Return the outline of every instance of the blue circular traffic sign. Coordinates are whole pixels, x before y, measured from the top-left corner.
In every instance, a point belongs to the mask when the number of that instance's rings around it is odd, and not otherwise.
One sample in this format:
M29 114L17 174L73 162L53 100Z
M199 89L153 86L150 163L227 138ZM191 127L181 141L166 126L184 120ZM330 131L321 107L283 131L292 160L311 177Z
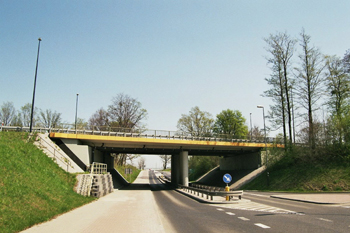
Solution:
M223 181L227 184L231 182L232 180L232 176L231 175L227 173L227 175L226 173L223 177Z

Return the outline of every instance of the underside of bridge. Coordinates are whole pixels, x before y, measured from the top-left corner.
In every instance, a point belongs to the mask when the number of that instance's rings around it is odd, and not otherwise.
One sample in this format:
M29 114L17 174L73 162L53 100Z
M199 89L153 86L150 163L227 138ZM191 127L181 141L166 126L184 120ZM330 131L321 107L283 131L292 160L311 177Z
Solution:
M253 169L260 168L262 160L260 150L266 146L264 143L235 142L215 141L179 140L149 138L123 137L74 134L54 133L50 133L50 138L54 140L63 148L70 151L70 156L75 158L77 164L84 169L94 162L99 162L106 163L109 169L114 169L114 161L113 154L127 153L130 154L140 154L171 155L172 181L175 184L188 185L188 156L207 155L221 157L220 168L223 170L232 170Z

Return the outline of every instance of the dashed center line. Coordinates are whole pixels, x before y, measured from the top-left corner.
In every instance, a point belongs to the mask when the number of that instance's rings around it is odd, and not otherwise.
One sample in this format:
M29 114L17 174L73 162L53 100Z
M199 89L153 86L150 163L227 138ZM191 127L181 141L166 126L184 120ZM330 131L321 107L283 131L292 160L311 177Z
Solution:
M226 214L231 215L235 215L235 213L230 212L226 212Z
M322 221L330 222L334 222L332 220L321 218L316 218Z
M257 224L253 224L255 225L262 228L266 229L271 228L269 226L259 223L255 223Z
M250 221L250 219L243 217L237 217L240 219L244 221Z
M224 209L218 208L216 209L219 211L224 211Z

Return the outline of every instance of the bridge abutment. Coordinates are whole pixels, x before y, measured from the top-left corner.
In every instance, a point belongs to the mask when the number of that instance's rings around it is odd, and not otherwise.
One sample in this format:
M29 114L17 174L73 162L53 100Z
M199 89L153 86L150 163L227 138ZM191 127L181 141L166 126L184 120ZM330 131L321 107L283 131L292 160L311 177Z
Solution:
M256 152L249 154L244 154L232 156L228 156L220 159L220 170L235 170L256 169L262 166L261 160L261 152L259 151L260 152Z

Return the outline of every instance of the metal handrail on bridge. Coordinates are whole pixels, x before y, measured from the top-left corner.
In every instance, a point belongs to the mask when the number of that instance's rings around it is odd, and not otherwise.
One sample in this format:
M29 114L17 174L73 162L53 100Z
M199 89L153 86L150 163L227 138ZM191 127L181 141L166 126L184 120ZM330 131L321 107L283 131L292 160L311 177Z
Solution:
M77 129L77 130L70 128L54 128L37 127L33 128L33 132L48 133L60 133L75 134L94 135L107 136L126 137L149 138L155 138L173 140L186 140L209 141L236 142L242 142L263 143L265 142L264 138L256 138L252 139L246 138L235 138L231 135L216 134L213 136L195 136L178 131L154 130L150 130L146 129L141 131L134 129L122 128L104 127L108 130L102 131L103 130L85 129ZM4 130L7 131L29 131L29 127L9 126L0 126L0 131ZM271 137L267 137L267 143L276 143L276 138Z

